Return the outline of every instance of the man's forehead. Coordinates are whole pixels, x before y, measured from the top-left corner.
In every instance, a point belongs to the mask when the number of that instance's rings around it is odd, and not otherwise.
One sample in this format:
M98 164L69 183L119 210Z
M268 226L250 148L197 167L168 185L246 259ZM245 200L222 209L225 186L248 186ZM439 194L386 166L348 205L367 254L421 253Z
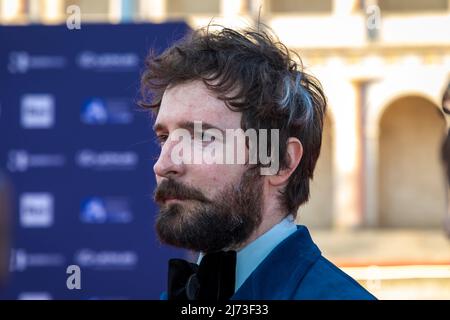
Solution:
M240 128L241 113L232 111L226 106L225 102L219 99L210 91L206 87L200 80L178 85L167 89L163 96L155 122L154 128L171 127L177 127L182 123L198 121L208 123L216 127L224 129L233 128L233 129Z

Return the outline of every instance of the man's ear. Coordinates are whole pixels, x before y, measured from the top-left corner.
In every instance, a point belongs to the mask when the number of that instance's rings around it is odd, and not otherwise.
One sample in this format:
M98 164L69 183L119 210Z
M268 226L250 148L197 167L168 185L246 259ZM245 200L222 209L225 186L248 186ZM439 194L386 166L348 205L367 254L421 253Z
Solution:
M279 170L277 174L275 175L268 176L268 180L270 185L276 186L280 186L285 184L288 180L291 175L297 167L302 159L303 153L303 148L302 144L299 139L294 137L290 137L287 142L287 146L286 150L287 154L286 160L288 165L284 168Z

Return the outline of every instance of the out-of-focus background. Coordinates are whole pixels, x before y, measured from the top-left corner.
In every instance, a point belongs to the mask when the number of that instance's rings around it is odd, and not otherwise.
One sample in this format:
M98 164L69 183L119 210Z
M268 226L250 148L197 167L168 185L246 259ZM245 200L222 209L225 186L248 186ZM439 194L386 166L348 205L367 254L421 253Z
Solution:
M152 161L147 149L150 119L138 113L129 101L135 100L140 69L128 69L126 75L129 80L108 88L108 73L114 59L129 67L133 56L107 56L105 50L136 53L140 66L146 50L153 46L161 51L190 28L202 27L211 22L238 28L255 25L258 20L271 27L283 43L300 55L306 68L322 82L329 101L329 110L325 123L322 151L312 186L310 203L300 209L298 222L310 227L313 237L326 256L356 279L380 299L450 299L450 219L447 183L441 159L441 147L449 122L442 111L442 99L450 80L450 0L106 0L87 1L39 0L0 0L0 63L0 131L1 167L0 230L0 259L0 279L8 298L157 298L153 293L163 287L163 280L155 282L151 274L156 269L158 278L163 277L166 258L172 254L155 244L151 221L155 212L146 188L150 188ZM92 85L76 83L77 73L69 68L64 75L69 86L60 87L59 95L69 94L84 86L83 93L74 104L61 105L56 95L54 107L57 115L72 112L79 126L71 126L64 141L90 138L99 135L98 147L108 140L110 148L127 147L136 153L106 154L92 150L93 146L75 146L73 150L85 150L74 158L80 167L95 166L121 157L129 166L137 156L140 164L129 169L141 183L131 187L135 178L122 173L108 183L121 185L119 189L110 189L101 184L89 194L79 191L62 199L70 205L59 206L60 200L46 188L72 190L71 179L80 182L76 169L68 168L70 179L46 186L46 168L39 168L40 153L58 153L42 132L49 122L45 114L26 120L27 111L39 113L54 102L47 93L52 91L52 71L37 73L43 55L59 55L58 41L68 41L66 37L73 37L65 47L84 45L85 55L77 58L79 68L96 69ZM74 262L89 270L85 293L80 295L65 294L65 266ZM55 222L70 221L70 213L74 211L76 223L86 223L77 234L65 234L71 223L52 224L41 211L51 210ZM33 154L40 181L27 182L22 163L31 171ZM55 241L75 243L66 252L48 253ZM127 132L129 139L121 139L123 124L132 124L141 129ZM93 243L100 236L117 241L113 245ZM23 130L32 129L22 134L12 134L14 121ZM123 279L120 285L111 284L111 272ZM67 163L53 154L53 164L61 163L61 173ZM60 231L47 240L48 229L58 227ZM141 292L150 292L137 295L129 294L137 284ZM96 181L107 177L94 168ZM23 150L28 140L33 141L31 150ZM152 245L153 251L145 252L145 241ZM138 243L142 252L133 251L133 242ZM27 42L34 42L33 52L27 50ZM91 124L100 124L100 129L92 130ZM56 32L42 27L55 25ZM91 183L90 173L85 173L87 183ZM61 273L57 278L51 277L55 270ZM103 43L114 43L111 50ZM105 112L117 115L106 118ZM88 287L91 279L97 286ZM12 131L2 131L2 125Z

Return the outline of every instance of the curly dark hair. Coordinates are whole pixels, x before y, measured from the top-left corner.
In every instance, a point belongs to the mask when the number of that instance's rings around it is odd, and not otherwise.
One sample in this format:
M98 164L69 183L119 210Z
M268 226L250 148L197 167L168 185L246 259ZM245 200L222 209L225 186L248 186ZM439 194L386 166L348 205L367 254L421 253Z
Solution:
M146 60L146 66L141 79L142 99L140 105L157 113L165 90L170 87L190 81L199 80L232 110L242 113L241 127L244 131L248 129L279 129L279 139L280 170L287 166L287 141L289 137L296 137L302 142L304 152L300 163L290 177L287 186L280 194L281 205L291 214L295 216L298 208L309 199L309 186L320 151L322 138L323 123L327 102L320 83L317 79L305 72L300 57L295 53L289 50L269 31L249 29L238 31L222 27L213 31L210 26L192 32L159 55L150 53Z

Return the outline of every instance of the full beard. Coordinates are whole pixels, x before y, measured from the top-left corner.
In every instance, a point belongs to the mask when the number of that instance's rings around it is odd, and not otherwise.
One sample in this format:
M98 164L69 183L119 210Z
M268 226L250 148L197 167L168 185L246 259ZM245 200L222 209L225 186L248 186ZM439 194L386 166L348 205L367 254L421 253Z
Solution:
M248 169L243 175L238 185L228 186L220 192L218 196L210 200L205 197L201 191L195 188L182 185L178 182L170 179L162 182L155 191L156 202L167 194L177 198L186 199L178 203L166 204L161 205L156 221L156 231L161 242L170 245L196 251L209 252L236 248L248 239L252 233L261 224L262 196L262 179L258 170Z

